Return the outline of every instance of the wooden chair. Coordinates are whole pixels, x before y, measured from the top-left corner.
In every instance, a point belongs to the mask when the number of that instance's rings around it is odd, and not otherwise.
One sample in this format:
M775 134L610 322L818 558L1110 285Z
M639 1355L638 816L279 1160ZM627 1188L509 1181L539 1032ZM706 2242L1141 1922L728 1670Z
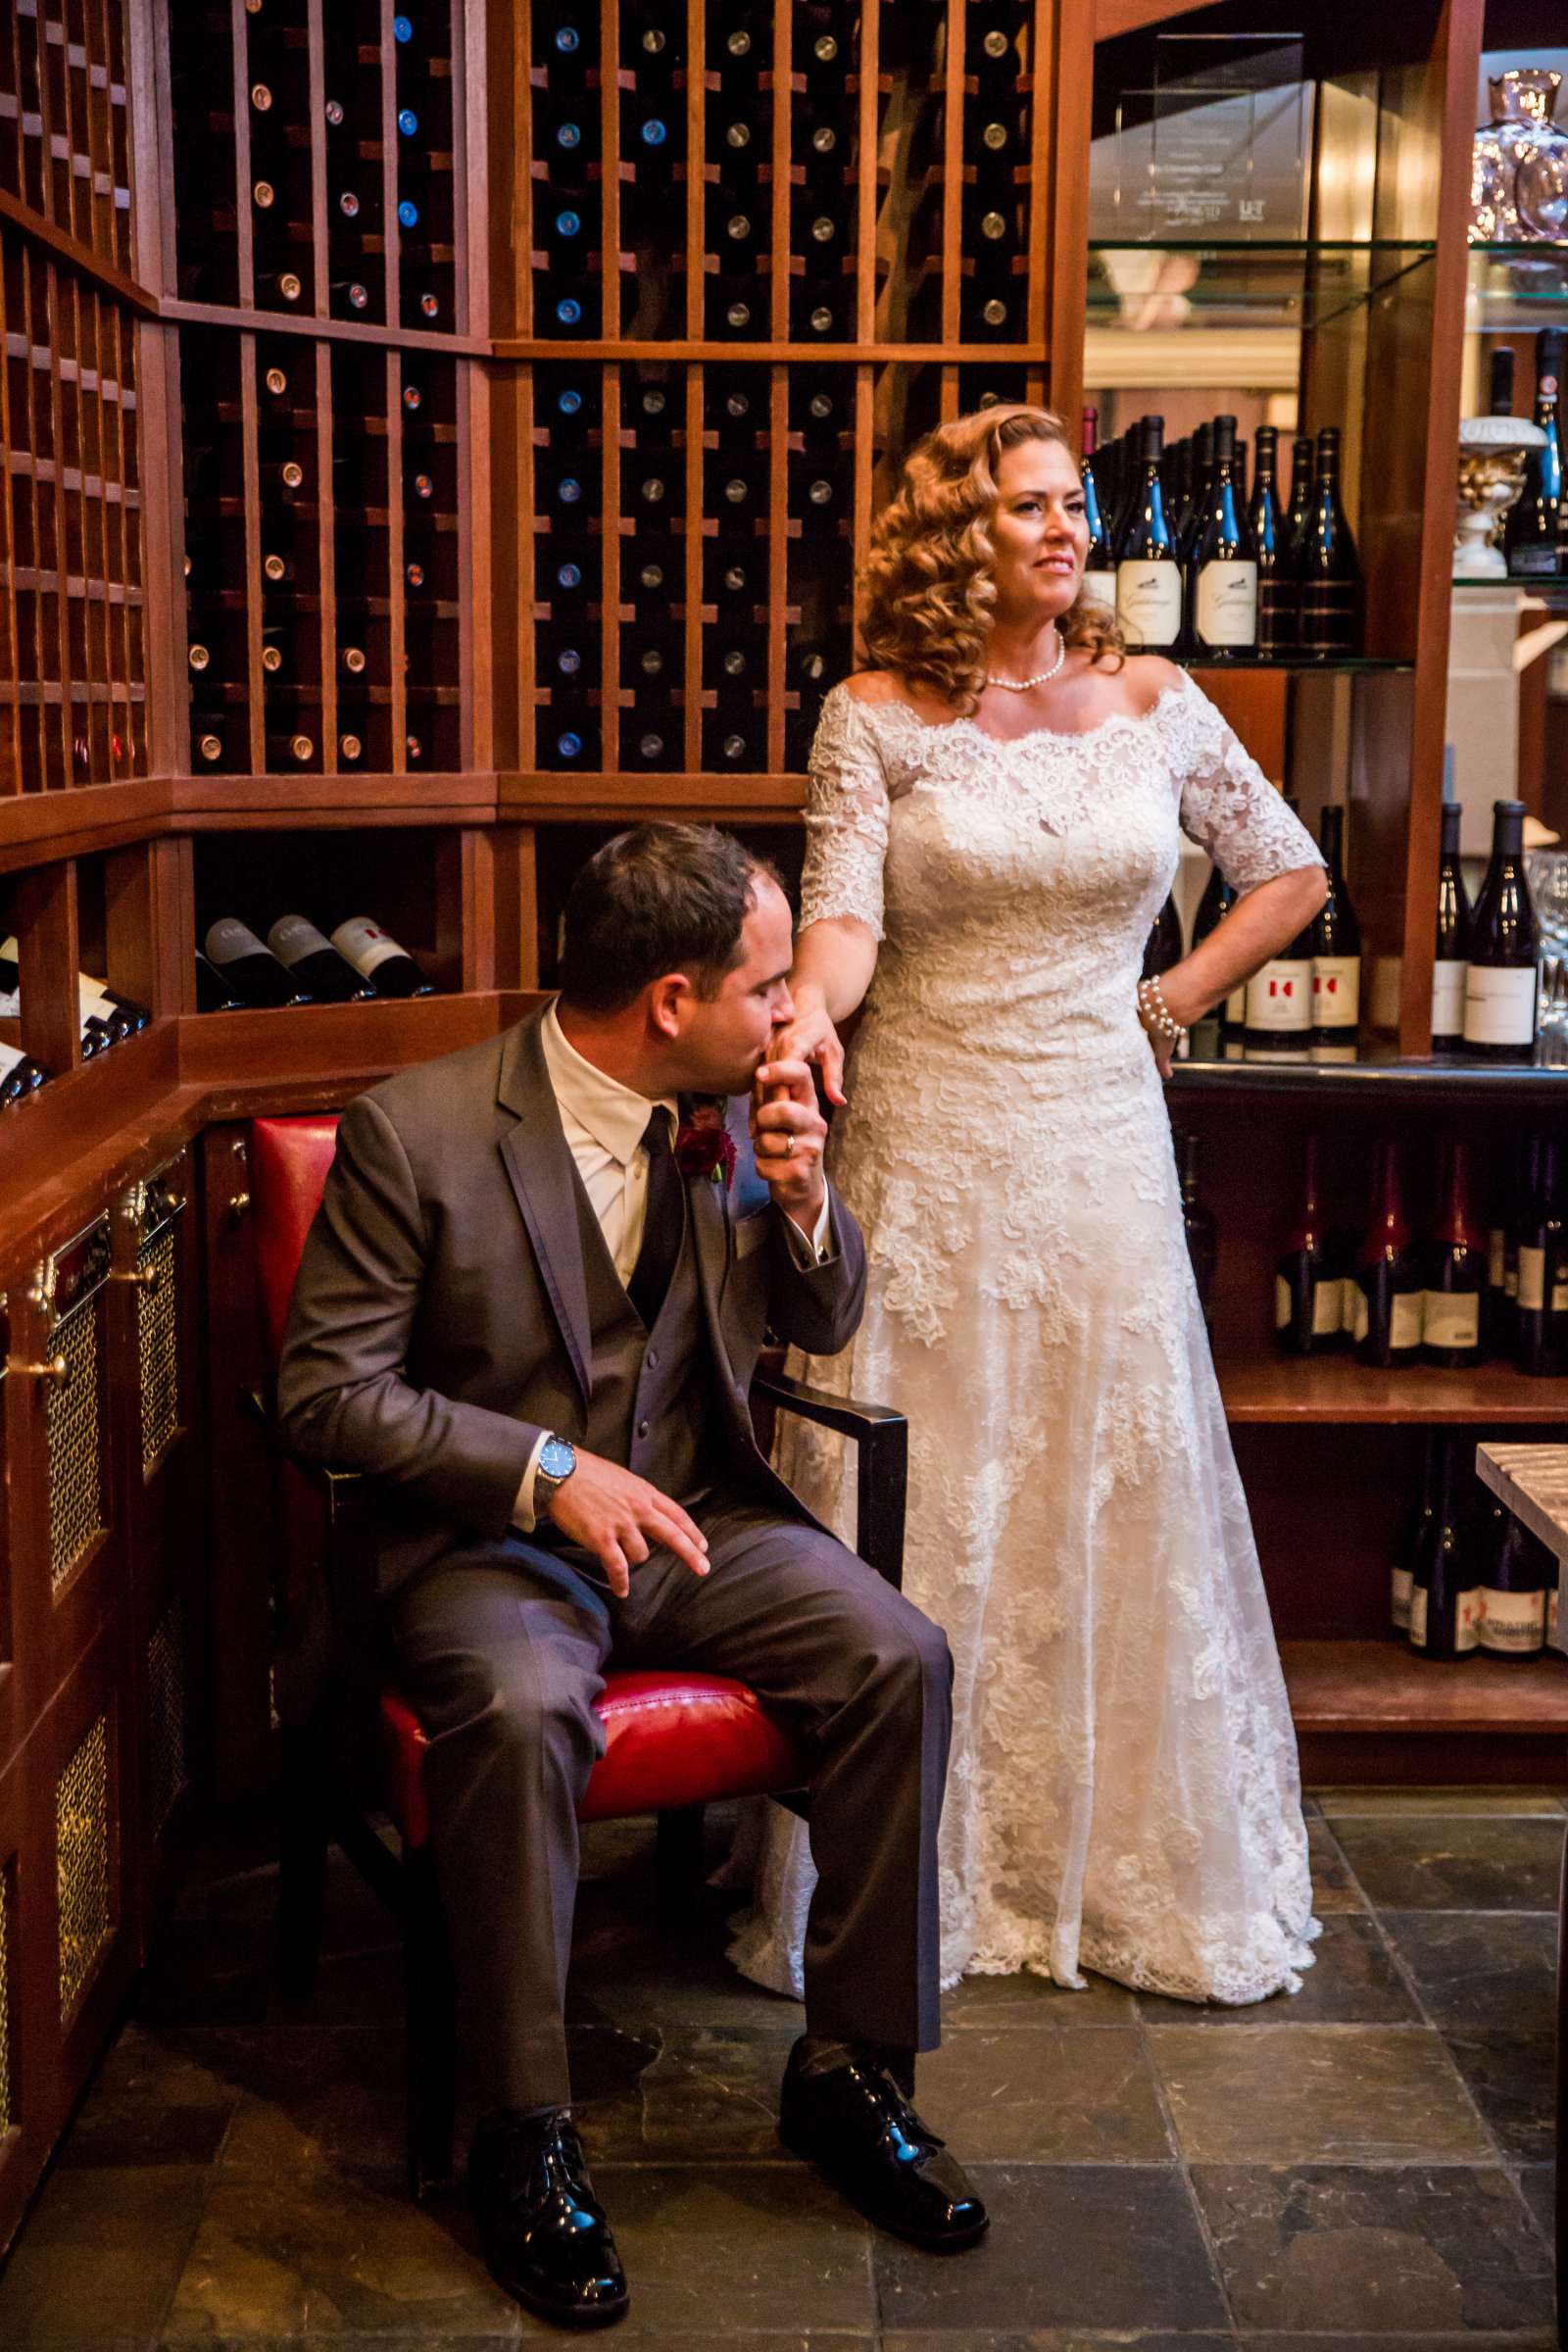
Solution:
M279 1973L289 1991L309 1990L318 1960L327 1847L335 1841L402 1923L405 1972L409 2170L412 2192L422 2200L452 2176L456 2069L455 1994L433 1862L424 1788L425 1737L385 1657L375 1616L373 1515L367 1481L342 1473L307 1474L277 1453L280 1571L275 1592L279 1635L295 1666L308 1659L314 1701L282 1729L278 1931ZM783 1793L804 1810L804 1770L791 1739L743 1683L707 1674L610 1672L598 1706L607 1739L580 1810L584 1821L657 1813L660 1915L686 1916L700 1869L704 1805L722 1798ZM335 1116L259 1119L251 1124L250 1174L259 1295L269 1363L275 1369L300 1256L335 1149ZM902 1573L907 1432L902 1415L835 1397L771 1372L753 1383L754 1405L799 1413L858 1442L858 1549L895 1587ZM378 1831L384 1817L398 1834L395 1849Z

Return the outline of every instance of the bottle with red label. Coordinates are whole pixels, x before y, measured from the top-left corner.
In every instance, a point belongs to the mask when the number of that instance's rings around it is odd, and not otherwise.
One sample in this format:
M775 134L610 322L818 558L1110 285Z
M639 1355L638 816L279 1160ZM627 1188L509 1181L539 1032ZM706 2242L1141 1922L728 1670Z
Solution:
M1298 936L1258 970L1246 985L1245 1039L1248 1057L1271 1058L1277 1054L1305 1054L1310 1046L1312 1030L1313 924L1309 923ZM1294 797L1285 796L1294 814L1298 810Z
M1345 808L1331 804L1322 811L1320 837L1327 869L1327 896L1311 926L1312 977L1312 1038L1315 1059L1355 1059L1359 1043L1361 950L1359 926L1344 873Z

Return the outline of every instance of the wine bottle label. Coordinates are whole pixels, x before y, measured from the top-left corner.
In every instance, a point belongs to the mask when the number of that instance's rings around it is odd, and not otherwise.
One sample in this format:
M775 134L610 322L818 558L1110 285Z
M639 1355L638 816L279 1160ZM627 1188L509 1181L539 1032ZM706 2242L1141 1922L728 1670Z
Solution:
M330 943L306 917L290 914L274 922L268 935L268 945L279 961L291 968L306 957L323 952L330 952Z
M1481 1605L1479 1588L1472 1588L1455 1595L1455 1636L1454 1644L1456 1652L1461 1654L1475 1650L1479 1643Z
M1254 561L1215 561L1204 564L1198 576L1195 620L1198 637L1204 645L1220 647L1255 647L1257 636L1257 567Z
M1500 1227L1492 1227L1489 1234L1488 1284L1492 1289L1502 1289L1505 1283L1506 1238L1504 1229Z
M1523 1311L1541 1311L1544 1308L1546 1296L1545 1273L1546 1254L1544 1249L1521 1245L1518 1254L1517 1295L1519 1308Z
M1320 1029L1354 1028L1359 1022L1360 957L1313 957L1312 972L1313 1025Z
M1275 1275L1275 1327L1277 1331L1288 1328L1292 1315L1292 1297L1290 1286L1282 1276Z
M1314 1337L1323 1337L1337 1333L1343 1328L1344 1310L1343 1285L1337 1277L1320 1281L1313 1285L1311 1329Z
M205 953L211 961L220 967L247 956L263 955L267 953L261 940L246 926L236 918L220 918L211 926L204 943Z
M1408 1631L1411 1621L1413 1576L1409 1569L1396 1566L1391 1573L1391 1621L1396 1630L1402 1632Z
M1081 599L1107 607L1114 612L1117 602L1117 572L1112 569L1097 569L1084 571L1080 588Z
M1554 537L1539 541L1518 542L1508 551L1507 562L1508 572L1515 577L1554 576L1558 567L1556 543Z
M1568 1280L1558 1280L1553 1283L1550 1298L1550 1312L1554 1315L1568 1313Z
M1523 968L1480 965L1473 962L1468 964L1462 1036L1467 1044L1514 1046L1527 1051L1535 1040L1538 970L1534 964Z
M1480 1340L1480 1298L1478 1293L1447 1293L1428 1290L1424 1295L1423 1335L1426 1346L1452 1349L1476 1348Z
M1518 1270L1516 1256L1509 1256L1505 1262L1503 1290L1505 1299L1516 1303L1518 1295Z
M403 956L406 952L368 917L347 919L338 925L331 936L331 945L365 977L369 978L377 967L391 958Z
M1367 1336L1370 1321L1367 1298L1360 1284L1356 1281L1348 1325L1355 1342L1360 1343Z
M1428 1595L1426 1589L1412 1586L1408 1622L1408 1637L1412 1646L1425 1648L1427 1637Z
M1390 1346L1392 1350L1415 1349L1421 1343L1423 1334L1425 1292L1395 1294L1391 1301L1390 1322Z
M1134 560L1117 564L1115 610L1129 647L1165 648L1175 644L1180 634L1182 617L1182 570L1174 562Z
M1432 1010L1432 1029L1434 1037L1457 1037L1462 1033L1467 966L1464 961L1441 959L1434 964Z
M1232 992L1225 1002L1223 1013L1224 1022L1232 1026L1244 1025L1246 1017L1247 990L1245 984Z
M1287 959L1277 958L1270 961L1248 982L1246 998L1246 1024L1249 1030L1285 1033L1306 1031L1311 1027L1312 966L1309 958Z
M0 1082L4 1082L23 1061L24 1057L21 1050L0 1042Z
M1482 1647L1506 1653L1530 1653L1543 1646L1545 1633L1546 1597L1544 1592L1521 1592L1482 1587L1479 1592L1479 1637Z
M1545 1636L1547 1643L1552 1646L1558 1646L1559 1613L1559 1588L1554 1585L1546 1595Z

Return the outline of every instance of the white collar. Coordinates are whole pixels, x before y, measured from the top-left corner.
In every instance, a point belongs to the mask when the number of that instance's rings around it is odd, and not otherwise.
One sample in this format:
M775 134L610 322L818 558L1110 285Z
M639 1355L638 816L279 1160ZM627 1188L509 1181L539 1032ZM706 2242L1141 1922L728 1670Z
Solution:
M551 1004L542 1019L540 1035L547 1070L558 1101L621 1166L628 1166L641 1143L655 1102L616 1080L583 1057L565 1037L560 1025L556 1002ZM679 1108L674 1097L658 1099L671 1114L672 1132L679 1127Z

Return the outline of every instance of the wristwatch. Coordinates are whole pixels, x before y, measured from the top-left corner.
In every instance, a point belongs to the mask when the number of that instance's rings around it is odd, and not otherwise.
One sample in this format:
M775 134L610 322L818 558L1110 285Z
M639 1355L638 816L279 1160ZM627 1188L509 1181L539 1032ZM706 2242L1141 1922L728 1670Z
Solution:
M549 1504L558 1491L574 1472L577 1465L576 1451L570 1442L553 1433L546 1437L535 1466L532 1501L533 1516L536 1522L547 1516Z

